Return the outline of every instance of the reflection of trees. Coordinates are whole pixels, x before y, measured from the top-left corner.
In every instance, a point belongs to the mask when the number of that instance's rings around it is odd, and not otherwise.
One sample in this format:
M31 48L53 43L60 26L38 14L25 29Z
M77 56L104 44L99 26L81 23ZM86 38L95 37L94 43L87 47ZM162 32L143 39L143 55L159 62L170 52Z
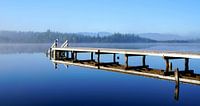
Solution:
M179 84L176 84L175 87L174 99L178 101L179 99Z
M0 54L17 53L44 53L48 50L51 45L52 44L0 44ZM126 43L128 44L120 43L121 44L117 43L71 43L70 46L79 47L91 47L108 48L117 48L124 49L122 48L131 49L143 49L148 48L154 45L143 43Z
M46 51L50 46L50 44L0 44L0 53L3 54L19 53L45 53Z

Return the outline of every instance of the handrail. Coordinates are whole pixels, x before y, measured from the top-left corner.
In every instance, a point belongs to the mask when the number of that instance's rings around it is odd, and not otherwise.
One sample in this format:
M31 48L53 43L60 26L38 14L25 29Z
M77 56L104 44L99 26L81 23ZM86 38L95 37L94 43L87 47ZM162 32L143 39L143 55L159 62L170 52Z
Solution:
M51 46L51 48L54 48L55 46L55 41Z
M66 40L61 46L61 48L64 48L69 46L68 40Z

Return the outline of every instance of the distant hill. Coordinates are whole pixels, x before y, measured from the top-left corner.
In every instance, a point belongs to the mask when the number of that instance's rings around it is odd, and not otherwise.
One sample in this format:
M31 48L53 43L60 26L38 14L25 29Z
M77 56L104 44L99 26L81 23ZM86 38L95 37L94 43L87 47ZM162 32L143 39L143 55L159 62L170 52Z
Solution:
M163 41L176 40L190 40L194 38L195 37L191 37L190 35L190 37L175 35L177 34L168 34L154 33L142 33L137 35L141 36L139 37L147 38L159 41Z
M113 34L114 33L106 32L96 32L98 33L92 32L78 32L77 34L88 36L101 36L99 37L105 36L109 36Z
M68 33L52 32L49 30L45 32L25 32L7 31L0 31L0 43L52 43L55 39L59 39L60 42L64 42L65 40L69 40L69 42L80 43L119 43L126 43L145 42L155 42L157 41L146 38L143 38L138 36L134 34L124 34L116 33L112 34L106 33L97 33L97 36L92 36L92 33L88 34L90 33Z

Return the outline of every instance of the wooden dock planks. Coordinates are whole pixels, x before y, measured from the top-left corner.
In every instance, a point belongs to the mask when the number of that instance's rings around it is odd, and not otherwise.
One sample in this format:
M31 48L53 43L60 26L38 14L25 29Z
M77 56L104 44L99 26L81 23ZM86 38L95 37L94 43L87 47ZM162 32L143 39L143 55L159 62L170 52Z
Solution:
M164 51L148 50L140 50L124 49L119 49L103 48L91 48L75 47L69 47L65 48L52 48L52 50L56 50L61 51L59 50L65 51L69 51L86 52L98 52L99 49L101 53L110 53L115 54L113 53L118 54L123 54L140 55L157 56L166 57L184 58L193 58L200 59L200 53L193 53L185 52L169 51Z

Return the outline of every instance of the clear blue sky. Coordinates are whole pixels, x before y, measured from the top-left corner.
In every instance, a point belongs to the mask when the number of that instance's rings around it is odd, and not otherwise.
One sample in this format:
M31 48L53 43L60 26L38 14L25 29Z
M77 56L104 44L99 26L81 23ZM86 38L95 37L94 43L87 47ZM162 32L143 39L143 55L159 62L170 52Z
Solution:
M0 30L7 30L30 31L46 31L48 28L54 31L69 32L95 32L104 31L111 32L134 33L157 32L160 33L176 33L180 34L189 33L200 33L200 0L0 0Z

